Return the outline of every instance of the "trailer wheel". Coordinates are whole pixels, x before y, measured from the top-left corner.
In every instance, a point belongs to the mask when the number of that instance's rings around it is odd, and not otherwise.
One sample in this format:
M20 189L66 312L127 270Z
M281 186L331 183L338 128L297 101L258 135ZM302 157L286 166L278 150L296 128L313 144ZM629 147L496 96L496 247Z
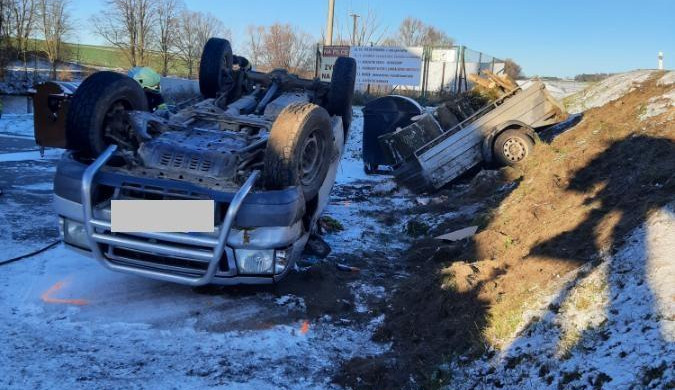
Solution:
M326 110L319 106L309 103L291 104L282 111L273 124L269 136L264 161L264 181L267 189L280 189L290 186L301 185L305 200L310 200L316 196L326 176L330 162L332 137L330 118Z
M352 119L352 102L356 77L356 61L350 57L338 57L335 62L326 101L326 109L330 115L337 115L342 117L343 127L345 135L345 143Z
M67 148L79 151L84 157L96 157L111 143L123 144L128 143L134 143L132 129L125 112L131 110L148 111L148 103L142 87L132 78L118 73L108 71L96 72L86 79L76 90L71 100L66 121L66 130Z
M232 76L233 60L233 56L231 46L229 41L221 38L210 38L206 43L202 53L199 71L199 85L201 94L207 98L215 98L219 92L223 92L227 93L233 87L234 81Z
M497 138L494 144L493 151L496 160L502 165L516 165L525 160L532 151L534 144L531 138L523 132L514 129L510 129L501 133Z

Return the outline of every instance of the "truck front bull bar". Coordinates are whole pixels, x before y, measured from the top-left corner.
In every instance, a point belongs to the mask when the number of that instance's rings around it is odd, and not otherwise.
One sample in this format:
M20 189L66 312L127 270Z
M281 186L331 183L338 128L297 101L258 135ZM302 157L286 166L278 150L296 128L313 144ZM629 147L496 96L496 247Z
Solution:
M122 247L126 245L147 250L160 255L176 256L176 249L160 244L156 244L145 241L131 241L127 239L97 233L95 229L110 226L109 222L94 218L92 199L92 189L95 176L114 154L117 149L117 145L110 145L85 171L82 178L81 191L84 217L83 221L89 245L94 258L107 268L114 271L119 271L171 282L176 282L194 286L206 285L212 282L225 249L226 242L237 214L245 198L251 190L259 176L260 170L253 171L232 199L220 227L219 234L212 251L200 251L200 256L194 260L208 261L206 272L201 276L193 277L167 272L113 263L105 257L98 244L114 244ZM185 250L185 254L189 256L191 251ZM163 234L167 237L171 237L171 234Z

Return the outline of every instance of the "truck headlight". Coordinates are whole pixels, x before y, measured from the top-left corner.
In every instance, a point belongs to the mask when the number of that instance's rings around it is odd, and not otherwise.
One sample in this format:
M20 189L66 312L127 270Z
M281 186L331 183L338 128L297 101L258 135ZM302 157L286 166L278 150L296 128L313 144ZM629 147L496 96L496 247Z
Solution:
M235 249L235 256L238 269L241 274L273 274L274 254L274 249L268 249L262 250L256 249Z
M279 274L283 272L288 266L288 262L289 250L276 250L275 253L275 257L274 272L275 274Z
M63 219L63 236L64 242L71 245L85 249L89 249L87 235L85 227L82 223L67 219Z

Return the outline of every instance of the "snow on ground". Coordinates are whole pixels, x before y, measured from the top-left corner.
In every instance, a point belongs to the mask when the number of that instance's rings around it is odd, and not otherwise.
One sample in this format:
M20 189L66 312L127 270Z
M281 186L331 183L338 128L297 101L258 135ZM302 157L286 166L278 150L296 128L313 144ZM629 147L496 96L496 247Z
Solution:
M467 365L457 363L445 368L453 371L454 384L451 389L485 389L497 387L506 389L581 388L587 387L621 389L643 388L658 389L671 387L675 381L675 286L672 282L675 266L673 251L675 247L675 214L673 205L657 213L627 237L626 243L617 253L592 270L584 269L563 279L562 287L542 303L539 310L528 312L529 322L510 345L493 357L480 359Z
M675 71L668 71L666 74L657 81L657 86L666 86L670 85L675 84Z
M304 328L302 322L274 325L261 323L252 328L231 326L239 319L251 316L266 317L269 310L285 310L270 294L202 296L185 287L109 272L89 259L59 248L29 260L6 266L0 277L0 295L2 318L0 322L0 339L4 352L0 357L0 387L7 389L69 388L73 389L100 388L138 388L147 389L216 387L225 389L258 388L313 389L327 388L335 360L358 354L378 354L382 348L370 342L370 332L376 323L362 330L333 325L330 321L318 320Z
M372 332L384 317L371 314L370 303L385 300L386 290L368 276L379 272L375 265L363 270L354 282L345 283L354 295L354 314L366 320L350 321L325 315L314 318L307 317L305 299L294 295L278 296L267 289L230 289L214 295L199 294L189 287L108 271L88 257L71 252L60 245L38 255L0 267L0 389L91 388L124 389L204 388L241 389L277 388L282 389L333 389L330 379L341 362L354 356L377 355L390 347L371 341ZM57 223L51 204L51 184L59 151L47 150L46 158L40 158L32 137L32 116L3 116L0 123L0 261L38 249L58 238ZM373 216L391 207L401 208L409 195L388 184L386 176L367 176L363 173L360 150L363 118L356 109L353 128L327 213L342 223L346 230L325 235L333 250L329 261L349 262L351 258L359 259L363 250L380 249L388 251L384 261L395 263L398 259L395 249L405 246L400 237L387 243L382 237L396 237ZM392 194L384 201L368 196L379 191ZM402 229L401 221L394 229Z
M545 80L544 83L548 92L557 100L561 100L566 97L576 93L582 90L588 86L588 82L580 82L573 80ZM533 80L518 80L517 82L524 90L531 84Z
M675 106L675 85L675 71L669 71L657 81L657 86L672 86L672 88L662 95L651 98L646 105L643 112L639 113L640 120L644 120L648 118L662 114L668 111L670 108ZM675 116L671 115L665 120L670 121L675 119Z
M609 102L617 99L629 92L635 87L649 78L656 70L636 70L630 72L622 73L611 76L597 83L593 84L587 88L566 98L565 100L567 111L573 114L579 113L592 108L601 106Z

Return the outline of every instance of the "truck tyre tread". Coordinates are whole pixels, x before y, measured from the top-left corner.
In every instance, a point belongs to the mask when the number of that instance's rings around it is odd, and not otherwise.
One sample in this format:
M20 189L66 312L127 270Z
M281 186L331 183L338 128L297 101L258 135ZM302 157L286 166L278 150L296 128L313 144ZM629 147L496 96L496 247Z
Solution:
M318 191L326 176L333 150L333 138L330 123L330 116L324 108L310 103L296 103L290 105L283 110L272 125L267 144L264 160L264 181L266 189L280 189L291 186L301 185L305 199L310 200L317 195ZM317 162L318 166L314 180L309 183L301 183L301 170L303 147L307 139L312 133L316 133L317 140L322 146Z
M66 121L66 136L68 149L76 150L86 157L96 157L104 150L108 143L104 138L103 129L105 116L113 103L122 100L126 108L130 110L137 110L148 111L148 105L147 100L142 88L136 81L129 77L115 72L107 71L101 71L89 76L76 90L70 103Z
M330 115L337 115L342 117L343 127L345 134L345 143L352 119L352 104L356 75L356 61L350 57L338 57L335 62L327 97L326 109Z
M229 40L211 37L206 43L203 50L199 70L199 85L201 94L207 98L215 98L218 93L222 91L226 80L223 79L223 72L229 72L231 78L231 72L233 64L233 54Z

